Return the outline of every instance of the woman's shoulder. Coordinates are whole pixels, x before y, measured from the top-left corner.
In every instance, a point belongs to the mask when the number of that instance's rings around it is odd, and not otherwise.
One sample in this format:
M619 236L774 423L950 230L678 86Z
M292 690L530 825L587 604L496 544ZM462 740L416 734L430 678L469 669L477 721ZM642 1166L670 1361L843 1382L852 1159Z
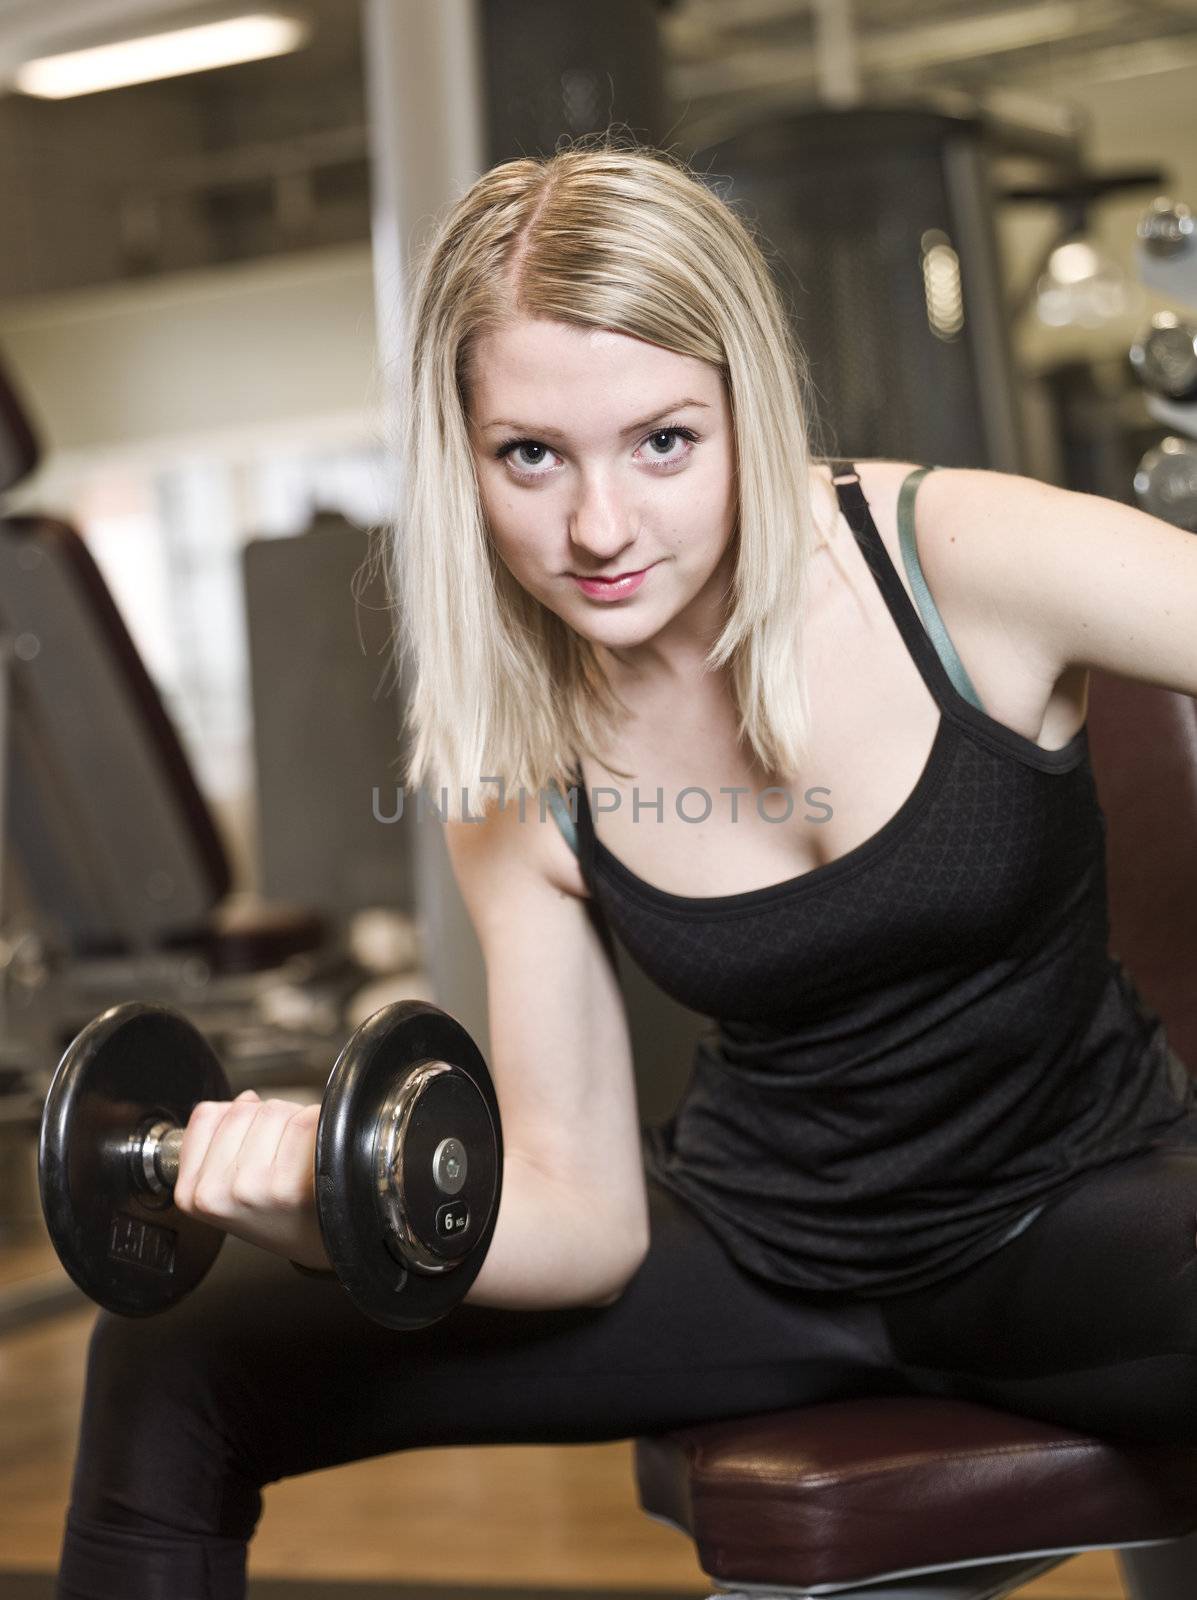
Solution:
M930 466L930 463L882 458L851 458L851 465L860 481L862 493L871 506L875 499L880 507L896 497L903 481L921 466ZM848 470L847 458L834 458L829 460L816 460L812 465L812 475L827 495L834 493L832 477L842 477Z
M881 538L892 558L897 557L897 501L902 484L910 474L926 463L871 458L852 460L861 489ZM812 470L818 489L815 512L816 521L828 542L835 543L847 526L838 514L833 476L841 476L848 469L842 457L834 460L815 462ZM925 480L919 487L918 506L920 529L926 519L928 502L938 495L925 491ZM833 511L829 524L823 513L821 502Z
M444 823L445 840L458 880L487 881L500 894L503 880L524 875L549 883L554 889L581 898L590 898L578 860L566 838L550 804L541 805L538 798L527 793L521 798L511 797L501 806L493 806L485 816Z
M886 458L854 458L851 463L860 479L863 492L868 500L870 485L880 490L897 489L907 476L922 466L932 466L932 463L907 460L893 460ZM834 472L845 470L839 461L818 464L829 483Z

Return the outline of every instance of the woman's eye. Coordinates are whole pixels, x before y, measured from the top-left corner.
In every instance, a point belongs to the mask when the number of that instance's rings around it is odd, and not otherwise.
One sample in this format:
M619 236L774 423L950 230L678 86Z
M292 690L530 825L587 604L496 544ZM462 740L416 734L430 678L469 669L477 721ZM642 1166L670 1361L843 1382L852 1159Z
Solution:
M540 453L541 458L548 454L547 447L532 440L510 441L502 446L497 453L500 460L510 455L517 467L525 464L516 457L518 452ZM543 476L544 472L524 470L520 475L525 476ZM534 460L532 464L534 469L537 464Z
M543 463L552 453L540 442L529 439L512 439L503 443L496 452L496 459L509 459L515 476L527 480L549 476L552 468L544 468ZM679 450L675 447L678 441L684 441L692 446L697 436L689 429L679 427L654 430L644 442L651 461L664 468L686 460L691 449Z
M670 446L680 440L687 440L692 442L695 436L687 430L675 428L657 430L647 438L646 444L653 445L659 440L666 440ZM653 450L656 459L672 461L684 459L689 451L673 451L668 454L658 454Z

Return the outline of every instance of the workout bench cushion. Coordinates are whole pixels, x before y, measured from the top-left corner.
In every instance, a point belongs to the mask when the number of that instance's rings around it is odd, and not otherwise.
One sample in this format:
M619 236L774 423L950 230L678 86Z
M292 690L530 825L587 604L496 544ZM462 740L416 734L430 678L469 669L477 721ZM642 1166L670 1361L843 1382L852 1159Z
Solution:
M1114 1445L1074 1431L960 1399L903 1395L862 1397L696 1426L635 1441L635 1466L641 1507L692 1535L702 1570L723 1582L806 1586L859 1583L880 1575L1039 1552L1180 1537L1197 1526L1197 1452L1161 1445Z

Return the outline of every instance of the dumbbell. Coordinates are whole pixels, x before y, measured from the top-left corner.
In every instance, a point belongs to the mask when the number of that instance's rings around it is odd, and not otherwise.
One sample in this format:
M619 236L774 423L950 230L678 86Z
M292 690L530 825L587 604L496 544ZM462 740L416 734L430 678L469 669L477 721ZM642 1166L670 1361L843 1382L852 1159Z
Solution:
M481 1269L498 1218L504 1147L496 1093L485 1061L467 1031L448 1014L422 1000L401 1000L376 1011L351 1035L332 1068L322 1101L316 1139L315 1194L321 1235L335 1273L360 1311L388 1327L413 1330L436 1322L462 1300ZM215 1261L225 1233L179 1210L172 1202L184 1127L198 1102L232 1098L224 1069L205 1037L183 1014L158 1004L124 1003L96 1016L69 1044L51 1082L41 1123L38 1164L41 1205L51 1239L68 1274L92 1299L113 1312L140 1317L165 1311L198 1285Z
M1139 506L1148 513L1191 532L1197 532L1197 442L1172 435L1164 438L1143 455L1134 473L1133 488Z
M1197 223L1189 206L1183 202L1175 202L1163 194L1153 199L1138 221L1136 231L1145 253L1158 260L1169 260L1193 254L1197 246Z
M1189 305L1197 304L1197 219L1188 205L1161 194L1153 200L1138 222L1135 255L1137 275L1144 286Z
M1154 313L1147 328L1130 347L1129 360L1139 380L1148 391L1177 402L1197 400L1197 324L1183 320L1174 312L1166 310Z

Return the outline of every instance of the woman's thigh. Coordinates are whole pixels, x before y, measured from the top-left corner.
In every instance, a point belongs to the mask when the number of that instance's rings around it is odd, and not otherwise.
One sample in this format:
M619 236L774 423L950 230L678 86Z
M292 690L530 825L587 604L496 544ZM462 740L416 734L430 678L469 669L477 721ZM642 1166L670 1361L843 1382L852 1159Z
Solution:
M974 1266L938 1284L879 1302L897 1360L925 1388L974 1398L1115 1440L1197 1445L1197 1145L1164 1139L1146 1152L1095 1172L1048 1206L1023 1233Z
M74 1514L90 1523L246 1539L260 1511L259 1486L276 1479L396 1450L432 1445L598 1441L863 1392L909 1392L888 1362L884 1331L875 1308L846 1298L794 1296L739 1270L710 1231L676 1198L650 1183L651 1246L643 1265L620 1299L610 1306L522 1312L462 1304L438 1324L411 1333L384 1329L359 1313L337 1284L301 1277L287 1263L230 1240L211 1275L187 1301L147 1322L101 1316L93 1338L73 1499Z

